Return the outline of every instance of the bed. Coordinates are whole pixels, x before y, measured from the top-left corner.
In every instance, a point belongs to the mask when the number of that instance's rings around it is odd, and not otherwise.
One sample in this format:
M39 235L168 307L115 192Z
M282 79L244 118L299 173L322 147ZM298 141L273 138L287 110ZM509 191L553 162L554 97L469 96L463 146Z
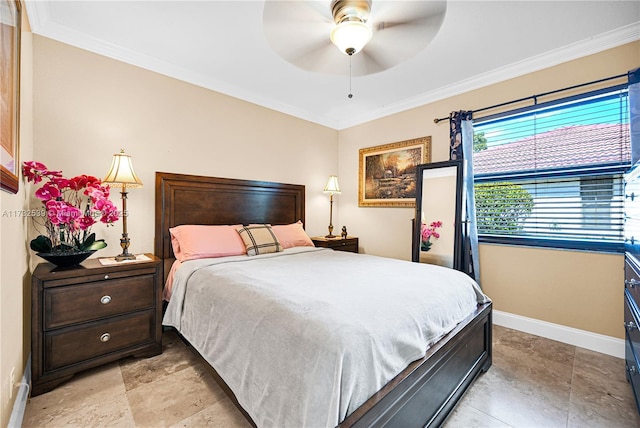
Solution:
M183 264L175 277L173 294L165 315L165 324L175 327L181 335L212 367L217 381L251 422L259 426L325 426L356 427L385 426L440 426L477 375L491 366L491 303L477 290L459 284L465 307L443 311L447 317L435 334L419 336L430 345L416 354L416 346L405 334L391 335L404 351L396 358L385 351L390 344L377 338L382 325L403 331L395 315L384 315L398 304L381 290L369 288L372 278L355 277L350 266L371 262L370 275L382 277L390 272L430 269L439 284L457 278L446 287L452 293L465 276L456 272L452 277L446 268L425 266L402 261L307 247L254 257L240 256L193 260ZM287 225L305 220L305 187L297 185L157 172L156 180L155 254L163 259L164 275L168 276L175 261L169 229L181 225L215 225L258 224ZM326 328L315 322L336 309L325 305L342 292L345 297L339 299L342 312L358 307L366 318L346 328ZM277 271L286 271L298 282L275 295L268 294L279 282ZM412 280L390 288L398 295L414 292ZM409 301L402 303L403 311L421 318L417 296L415 309ZM296 310L276 317L283 300L291 301ZM331 284L319 276L330 265L334 275ZM195 292L216 293L211 304ZM289 405L283 405L283 389L296 392L287 398ZM349 363L362 353L371 359ZM264 309L256 299L258 295L269 303ZM349 331L347 336L336 336L334 330ZM222 274L229 275L230 286L222 281ZM264 329L267 324L278 330L278 334ZM327 368L334 371L331 377L322 374ZM262 358L251 357L251 350L260 353ZM242 384L253 383L248 393ZM438 312L439 304L426 312ZM282 354L283 349L296 349L288 354ZM203 334L205 327L216 334ZM202 285L217 281L215 287ZM270 379L265 372L278 374ZM271 362L268 369L259 364ZM313 307L319 301L322 310ZM230 332L226 324L235 326Z

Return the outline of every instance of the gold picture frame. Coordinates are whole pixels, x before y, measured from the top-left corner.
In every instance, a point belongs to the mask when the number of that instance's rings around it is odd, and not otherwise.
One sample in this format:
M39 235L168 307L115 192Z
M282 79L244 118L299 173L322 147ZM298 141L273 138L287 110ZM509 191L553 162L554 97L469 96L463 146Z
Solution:
M359 150L359 191L358 203L360 207L415 207L416 191L416 167L421 164L431 162L431 136L412 139L363 149Z
M19 159L20 89L20 63L21 7L19 0L0 0L0 93L1 97L0 114L0 188L11 193L17 193L19 186L18 178L20 168Z

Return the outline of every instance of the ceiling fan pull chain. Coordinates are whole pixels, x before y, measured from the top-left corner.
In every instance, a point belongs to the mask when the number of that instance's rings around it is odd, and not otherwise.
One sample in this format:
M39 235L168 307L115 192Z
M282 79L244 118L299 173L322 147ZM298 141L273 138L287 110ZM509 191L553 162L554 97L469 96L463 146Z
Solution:
M349 99L353 98L352 89L352 54L350 54L349 57L349 92L348 97Z

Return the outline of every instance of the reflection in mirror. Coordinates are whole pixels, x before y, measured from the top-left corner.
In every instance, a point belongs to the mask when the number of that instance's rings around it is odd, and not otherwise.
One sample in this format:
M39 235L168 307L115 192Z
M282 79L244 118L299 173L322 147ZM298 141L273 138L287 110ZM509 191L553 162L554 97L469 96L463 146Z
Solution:
M413 244L413 261L434 264L457 269L461 269L461 248L462 232L461 228L462 198L462 160L424 164L417 167L416 210Z

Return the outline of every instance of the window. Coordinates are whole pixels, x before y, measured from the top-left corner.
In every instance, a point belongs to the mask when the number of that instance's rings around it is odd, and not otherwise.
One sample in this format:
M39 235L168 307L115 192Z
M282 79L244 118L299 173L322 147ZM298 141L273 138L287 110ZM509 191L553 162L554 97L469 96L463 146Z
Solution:
M620 183L616 183L613 177L606 177L602 178L582 178L580 181L580 200L582 204L583 220L582 229L599 233L611 229L611 224L612 216L617 212L613 209L615 204L614 195L620 198L622 189ZM619 192L615 192L618 186L620 187Z
M617 87L529 107L474 121L474 164L477 222L480 242L491 242L560 248L611 251L623 251L623 173L629 167L631 159L626 84Z

